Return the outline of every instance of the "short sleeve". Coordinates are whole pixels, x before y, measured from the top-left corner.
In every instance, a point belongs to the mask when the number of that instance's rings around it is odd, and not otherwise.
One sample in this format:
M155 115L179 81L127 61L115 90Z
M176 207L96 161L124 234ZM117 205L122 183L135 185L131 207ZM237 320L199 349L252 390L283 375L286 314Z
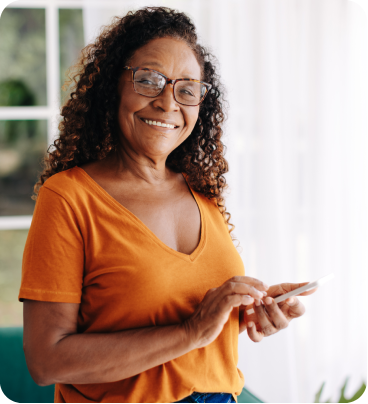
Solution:
M84 259L84 243L75 214L67 201L59 194L43 185L39 192L23 255L22 266L22 277L20 290L18 298L20 302L26 299L54 302L80 303L83 283Z

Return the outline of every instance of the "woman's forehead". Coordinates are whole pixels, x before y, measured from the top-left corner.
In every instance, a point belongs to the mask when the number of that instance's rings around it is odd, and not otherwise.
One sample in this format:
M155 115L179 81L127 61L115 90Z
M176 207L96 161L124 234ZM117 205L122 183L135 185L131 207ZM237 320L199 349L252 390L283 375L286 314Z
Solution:
M130 65L134 67L147 67L158 71L171 78L190 78L201 79L201 69L193 50L182 40L171 38L159 38L151 41L136 51L130 61Z

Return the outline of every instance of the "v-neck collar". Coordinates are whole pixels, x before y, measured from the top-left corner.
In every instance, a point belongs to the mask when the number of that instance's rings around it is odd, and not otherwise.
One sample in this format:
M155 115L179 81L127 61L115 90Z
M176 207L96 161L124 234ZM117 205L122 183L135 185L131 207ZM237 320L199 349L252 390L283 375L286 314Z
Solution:
M191 193L198 206L200 212L201 228L200 240L194 251L190 254L186 254L175 250L168 246L160 239L134 214L115 199L88 174L85 170L78 166L73 169L77 169L94 189L111 205L123 212L132 219L132 221L146 233L154 242L168 252L188 262L194 262L200 254L204 248L206 243L206 221L203 208L200 199L196 196L196 192L191 188L184 174L182 174Z

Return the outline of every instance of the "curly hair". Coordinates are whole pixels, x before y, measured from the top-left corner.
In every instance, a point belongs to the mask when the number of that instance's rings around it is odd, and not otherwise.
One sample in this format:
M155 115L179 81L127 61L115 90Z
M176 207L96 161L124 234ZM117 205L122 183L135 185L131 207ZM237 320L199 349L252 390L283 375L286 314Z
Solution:
M125 66L137 50L153 39L167 37L183 40L193 51L201 68L202 80L211 84L212 88L200 106L198 119L190 136L167 156L166 166L177 173L185 173L192 188L216 203L228 227L231 238L235 240L231 233L235 226L229 222L231 215L226 210L223 192L227 186L224 175L228 170L228 163L224 157L225 147L221 140L223 134L222 125L225 119L224 104L224 90L215 71L215 57L197 42L197 36L195 27L189 18L184 13L165 7L146 7L134 12L130 11L123 18L115 17L112 23L104 28L94 43L85 47L76 65L69 69L69 79L64 86L72 84L70 96L61 108L61 121L59 125L60 135L48 149L43 161L43 169L39 181L35 184L32 199L36 200L40 188L48 178L57 173L85 163L103 159L112 151L116 150L118 143L117 117L118 93L118 82Z

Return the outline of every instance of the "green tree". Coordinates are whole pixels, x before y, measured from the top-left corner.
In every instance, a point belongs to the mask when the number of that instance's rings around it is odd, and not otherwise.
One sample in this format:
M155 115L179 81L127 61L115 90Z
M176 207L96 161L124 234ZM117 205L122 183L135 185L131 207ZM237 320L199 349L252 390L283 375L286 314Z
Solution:
M35 95L29 87L22 80L16 79L9 79L0 82L0 107L5 106L31 106L35 105ZM21 121L13 120L0 122L0 135L1 143L9 145L14 145L24 131L29 139L35 137L36 127L36 122L32 120Z
M18 80L24 83L34 95L35 99L33 105L46 105L46 47L45 24L45 9L38 9L6 8L1 15L0 22L0 81L13 80ZM23 104L10 103L14 106Z

